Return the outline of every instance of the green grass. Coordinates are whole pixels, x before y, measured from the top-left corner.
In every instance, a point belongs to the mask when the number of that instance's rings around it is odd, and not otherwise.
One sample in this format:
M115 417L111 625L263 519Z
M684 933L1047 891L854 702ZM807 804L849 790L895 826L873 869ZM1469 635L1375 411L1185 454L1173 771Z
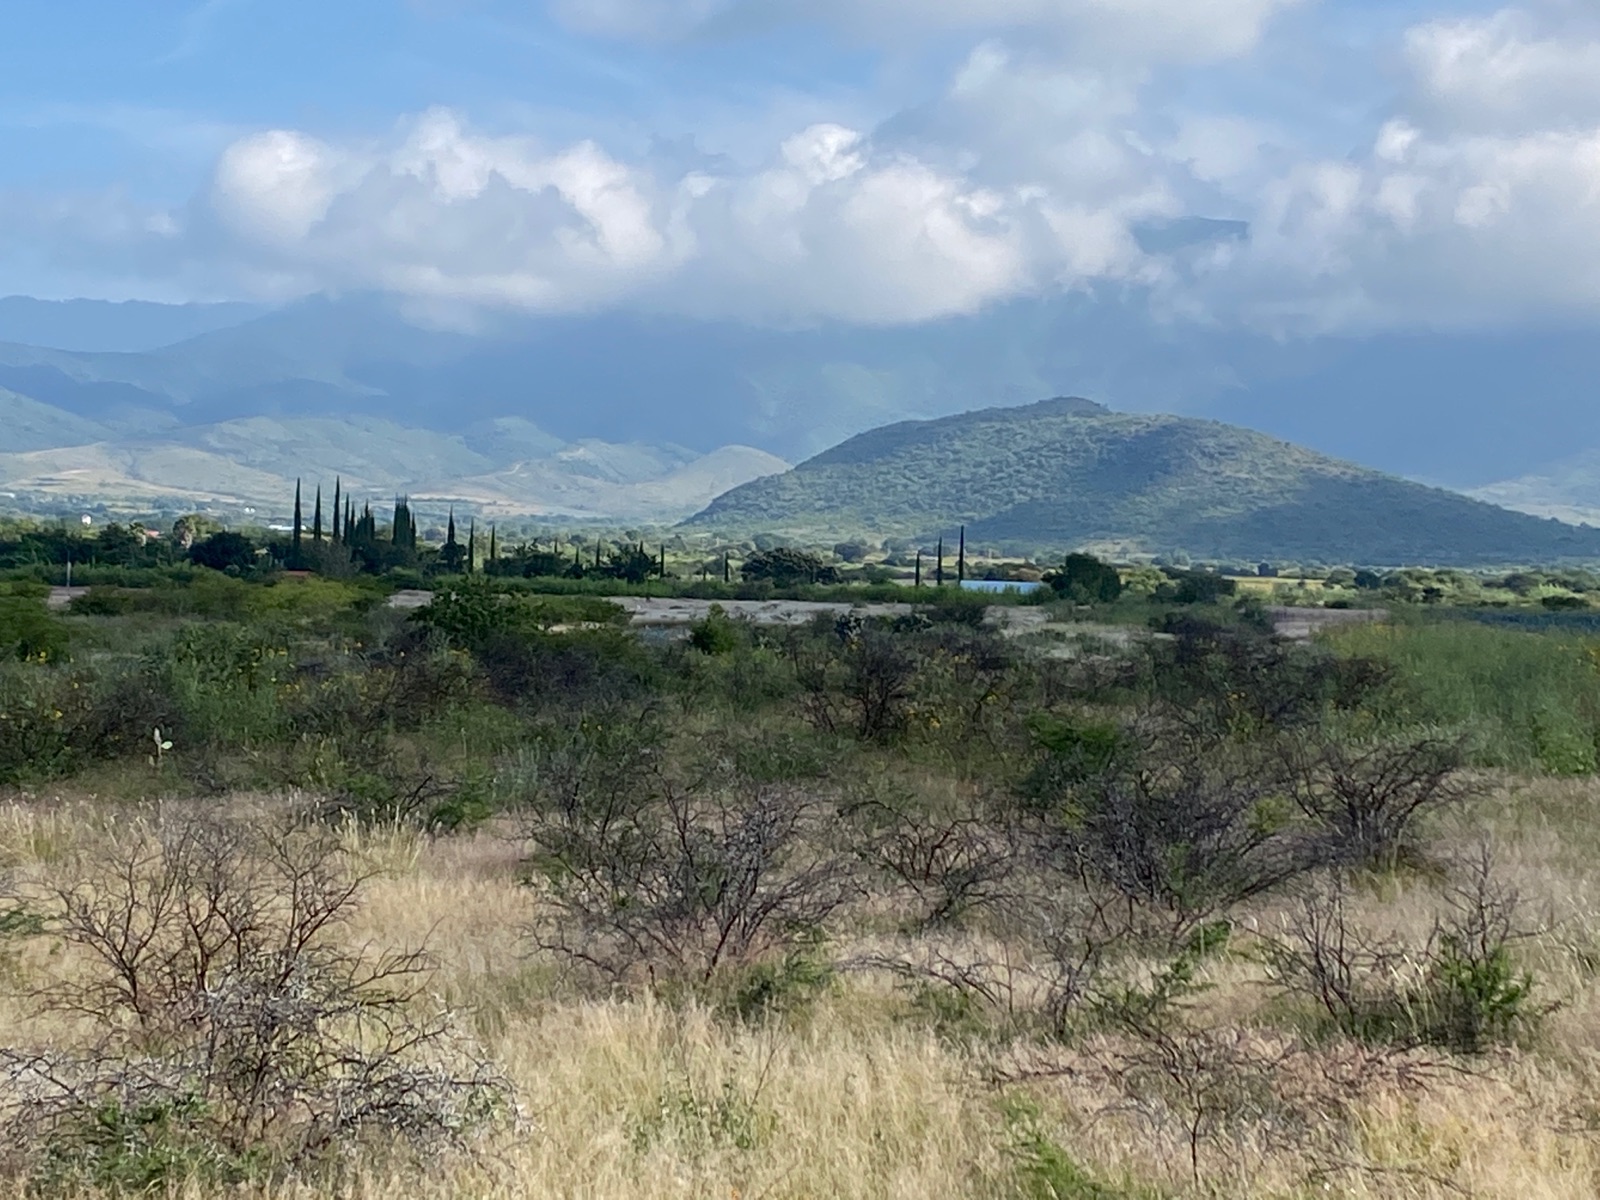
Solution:
M1464 621L1449 620L1347 628L1325 635L1342 653L1380 658L1396 667L1396 682L1377 718L1392 725L1434 725L1458 729L1469 737L1477 765L1528 770L1561 775L1592 774L1600 765L1600 642L1566 634L1498 629Z

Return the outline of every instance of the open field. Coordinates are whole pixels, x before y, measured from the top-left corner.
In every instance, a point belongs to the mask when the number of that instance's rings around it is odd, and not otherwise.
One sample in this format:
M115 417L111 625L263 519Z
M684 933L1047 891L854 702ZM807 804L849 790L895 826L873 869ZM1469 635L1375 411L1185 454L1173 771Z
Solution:
M1490 627L1431 612L1263 611L1229 599L993 607L934 593L923 607L613 599L452 585L392 609L381 592L324 579L247 583L204 576L181 588L94 590L53 610L43 589L0 597L17 654L0 668L0 1172L16 1196L930 1197L1046 1198L1592 1196L1600 1186L1592 1049L1599 1025L1600 655L1582 633ZM674 621L682 638L638 637Z
M1367 1072L1326 1146L1293 1143L1270 1119L1206 1137L1196 1188L1180 1112L1118 1092L1114 1065L1131 1047L1104 1033L1069 1046L997 1042L926 1006L895 977L865 971L839 975L798 1011L753 1023L730 1019L709 1004L571 995L527 951L534 904L519 876L516 842L489 828L467 838L431 838L398 828L347 832L346 846L355 861L379 872L347 937L364 946L433 946L439 969L431 984L464 1018L516 1085L522 1123L432 1179L366 1165L340 1191L353 1196L595 1197L993 1197L1300 1196L1309 1193L1358 1197L1589 1198L1600 1188L1600 1151L1590 1126L1600 1002L1595 976L1600 870L1575 847L1592 843L1593 784L1508 784L1446 836L1464 847L1485 832L1495 839L1505 882L1519 889L1541 932L1522 952L1541 980L1540 1002L1559 1006L1530 1045L1472 1063L1426 1053L1371 1063L1345 1046L1326 1046L1295 1067L1308 1072ZM1204 968L1201 1027L1238 1030L1268 1059L1285 1037L1272 1026L1270 989L1244 944ZM79 803L42 798L0 808L0 852L15 871L49 874L62 844L90 834L103 818ZM1434 889L1415 881L1361 899L1362 913L1422 939L1437 901ZM0 1010L9 1040L67 1041L72 1027L13 996ZM1237 914L1241 926L1271 930L1288 912L1268 902ZM832 947L841 958L881 947L868 928ZM281 1184L230 1195L323 1194L321 1186ZM1046 1077L997 1083L996 1072ZM213 1195L200 1183L178 1194Z

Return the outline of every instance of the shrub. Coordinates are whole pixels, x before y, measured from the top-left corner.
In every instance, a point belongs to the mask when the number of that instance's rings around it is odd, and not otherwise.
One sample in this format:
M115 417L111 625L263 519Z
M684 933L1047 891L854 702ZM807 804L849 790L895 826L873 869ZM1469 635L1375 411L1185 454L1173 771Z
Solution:
M712 604L704 619L690 626L690 644L701 653L709 655L729 654L740 646L739 630L720 604Z
M790 587L802 584L829 584L837 581L836 571L827 565L819 555L810 552L784 547L775 547L750 554L741 567L741 576L748 582L769 581L776 587Z
M553 915L538 930L542 949L592 970L608 981L707 986L730 971L745 971L815 941L852 891L845 859L827 845L827 815L818 803L792 788L755 786L742 781L688 788L651 773L624 792L569 794L555 810L531 813L528 828L534 866Z
M1329 859L1359 868L1392 868L1412 847L1416 822L1433 812L1461 805L1473 794L1473 788L1458 774L1465 761L1460 741L1425 734L1416 738L1355 744L1325 737L1291 743L1288 749L1292 792L1303 813L1324 828L1331 839Z
M1061 568L1048 577L1048 582L1058 594L1079 604L1111 603L1119 599L1123 591L1123 583L1120 575L1116 569L1091 555L1083 554L1067 555Z
M1022 800L1047 822L1059 850L1081 866L1088 876L1136 903L1165 911L1175 929L1185 930L1204 917L1279 886L1317 864L1322 849L1285 807L1282 776L1267 747L1201 737L1157 711L1120 727L1040 725L1042 759L1022 786Z
M421 950L387 954L347 948L340 931L358 905L364 880L348 870L336 838L316 828L266 821L248 824L200 814L168 812L152 822L126 826L110 841L82 848L70 863L70 884L36 887L29 906L44 915L47 933L83 951L85 971L62 971L42 994L45 1005L83 1016L97 1032L93 1041L76 1048L1 1051L0 1124L6 1135L5 1166L57 1189L173 1186L191 1174L218 1185L262 1168L288 1172L327 1166L371 1138L429 1154L464 1145L474 1129L504 1110L508 1093L497 1071L456 1033L448 1015L424 1005L429 963Z
M257 564L257 546L248 536L237 532L221 531L191 545L188 553L189 561L197 565L221 572L240 573L251 569Z
M1209 604L1236 593L1237 585L1235 581L1218 573L1169 567L1163 569L1168 581L1156 588L1154 595L1155 600L1185 605Z
M0 659L56 661L66 657L70 638L66 625L49 614L43 602L33 598L17 596L0 596Z
M1533 1003L1534 977L1518 966L1512 947L1531 935L1520 923L1519 898L1495 879L1492 860L1486 852L1469 865L1466 882L1450 888L1428 939L1420 945L1379 938L1355 924L1350 912L1348 884L1339 878L1308 890L1281 935L1266 943L1266 962L1280 993L1309 1007L1318 1022L1339 1033L1365 1041L1405 1047L1428 1045L1475 1055L1512 1040L1532 1027L1544 1013Z

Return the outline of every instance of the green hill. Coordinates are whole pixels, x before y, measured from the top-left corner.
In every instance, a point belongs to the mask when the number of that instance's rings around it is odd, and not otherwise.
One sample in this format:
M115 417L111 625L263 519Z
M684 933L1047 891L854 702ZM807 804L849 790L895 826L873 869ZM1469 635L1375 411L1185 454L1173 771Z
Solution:
M1183 552L1206 559L1469 564L1600 558L1600 531L1544 520L1342 462L1234 425L1163 415L1117 413L1086 400L1056 399L1023 407L988 409L937 420L894 424L857 436L783 474L751 482L722 495L690 523L735 532L837 537L866 533L930 538L966 524L969 536L984 544L1031 550L1093 546L1124 554Z

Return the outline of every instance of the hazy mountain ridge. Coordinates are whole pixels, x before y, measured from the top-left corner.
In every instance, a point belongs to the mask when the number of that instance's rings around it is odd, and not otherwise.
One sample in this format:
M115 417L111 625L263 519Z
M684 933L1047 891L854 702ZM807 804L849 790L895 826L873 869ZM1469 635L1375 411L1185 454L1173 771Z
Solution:
M976 316L895 328L820 326L787 330L628 313L569 316L479 315L465 328L422 328L389 301L360 296L309 299L267 313L236 307L182 309L0 303L0 336L28 325L6 318L6 304L36 325L79 311L91 315L74 349L0 343L0 401L11 427L0 430L0 453L28 453L73 444L178 445L274 471L282 450L255 448L255 437L293 441L297 458L319 466L361 457L376 486L448 488L467 481L520 505L570 495L589 512L608 503L598 489L566 484L569 476L594 476L621 488L670 475L694 458L733 445L796 462L876 426L961 412L975 402L1010 404L1069 389L1114 399L1120 409L1222 418L1400 474L1470 489L1512 478L1515 489L1480 494L1529 511L1584 518L1590 505L1567 496L1552 475L1575 447L1600 446L1600 406L1593 404L1592 380L1600 375L1600 342L1567 331L1490 336L1437 334L1292 341L1159 320L1116 297L1070 297L1000 306ZM135 352L151 321L198 332L177 342ZM30 464L12 463L7 488L34 475ZM208 469L211 491L226 490L226 472ZM685 491L662 518L694 508ZM81 350L97 330L105 350ZM263 421L295 429L279 437ZM111 497L121 485L102 471Z
M690 524L729 531L841 536L860 531L931 539L966 524L970 536L988 544L1058 549L1084 545L1110 546L1126 554L1183 551L1203 558L1315 560L1364 563L1507 562L1600 557L1600 532L1533 518L1325 456L1254 431L1213 421L1162 415L1118 413L1087 401L1058 399L1018 408L986 409L931 421L901 423L857 436L779 476L753 481L719 498Z
M784 461L750 447L724 447L704 457L678 447L629 446L590 441L575 446L544 438L545 454L525 455L534 438L526 432L497 449L490 441L475 449L464 439L410 428L377 418L246 418L171 432L159 438L109 438L52 446L38 444L52 434L98 432L65 412L51 425L39 415L53 410L28 399L0 391L0 428L8 430L0 457L0 490L43 504L108 503L159 508L215 505L255 507L265 513L285 513L297 478L329 488L338 476L352 496L383 499L404 492L425 500L460 501L500 514L671 520L691 514L720 493L750 479L788 468Z

